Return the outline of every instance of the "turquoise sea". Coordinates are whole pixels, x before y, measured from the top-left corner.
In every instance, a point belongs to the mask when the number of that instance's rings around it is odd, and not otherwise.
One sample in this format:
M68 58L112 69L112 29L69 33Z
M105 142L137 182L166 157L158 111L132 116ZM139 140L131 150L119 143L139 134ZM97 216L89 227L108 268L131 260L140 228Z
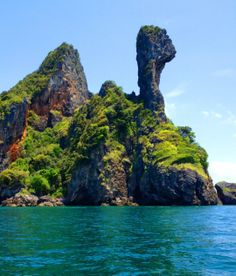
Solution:
M236 275L236 207L218 206L211 206L207 207L83 207L29 208L10 208L4 207L0 208L0 275Z

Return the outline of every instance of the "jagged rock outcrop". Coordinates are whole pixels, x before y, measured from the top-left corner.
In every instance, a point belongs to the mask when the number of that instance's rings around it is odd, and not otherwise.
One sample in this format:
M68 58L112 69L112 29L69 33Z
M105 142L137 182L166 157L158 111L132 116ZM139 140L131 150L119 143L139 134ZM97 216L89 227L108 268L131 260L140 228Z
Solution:
M137 38L137 42L136 46L137 50L138 76L138 84L140 88L140 97L144 102L145 107L158 112L159 117L162 121L166 121L166 116L164 110L164 100L159 88L160 79L161 73L166 63L170 61L175 57L176 51L174 46L165 29L161 29L157 27L153 26L145 26L140 29Z
M13 196L2 201L2 206L13 207L33 207L37 206L44 207L51 207L62 206L64 205L61 198L53 198L49 196L36 197L38 196L34 196L36 195L18 193Z
M37 205L37 206L44 207L51 207L62 206L64 205L63 200L62 198L52 198L51 196L45 195L47 196L42 196L38 198Z
M226 205L235 205L236 203L236 183L220 182L216 184L215 183L215 187L217 191L218 196L222 203Z
M33 195L25 195L18 193L11 197L6 199L2 202L2 206L15 207L35 206L37 206L38 197Z
M190 205L194 204L205 205L217 203L217 197L212 182L206 171L205 178L190 169L177 169L171 166L163 169L159 166L148 165L145 170L141 161L140 166L137 170L138 176L134 177L139 181L134 185L130 185L134 197L143 204L154 204L168 205L173 204L180 205L178 204ZM140 97L143 101L145 107L157 112L158 119L163 122L167 120L164 109L164 100L159 88L161 73L166 63L171 61L175 57L176 51L174 46L165 29L161 29L154 26L145 26L140 29L137 38L137 43L138 83L140 90ZM161 142L156 139L152 146L158 145Z
M83 68L80 62L78 51L73 48L73 46L64 43L53 51L50 52L38 70L30 75L20 82L8 92L4 92L0 98L0 171L6 168L10 162L15 160L20 150L18 146L21 141L24 132L26 128L28 112L32 111L39 115L39 119L37 123L31 125L42 132L47 126L52 127L62 119L62 116L72 116L75 109L89 98L87 83ZM5 104L9 100L9 107Z
M35 111L35 113L39 115L48 117L50 110L56 110L61 112L65 116L71 116L73 112L78 106L86 101L89 97L89 95L86 78L84 72L83 67L80 62L78 51L73 48L73 46L64 43L55 50L49 54L38 70L42 74L47 74L47 72L53 69L54 72L50 78L47 87L38 93L33 96L31 103L31 109ZM51 61L51 57L57 55L55 60Z

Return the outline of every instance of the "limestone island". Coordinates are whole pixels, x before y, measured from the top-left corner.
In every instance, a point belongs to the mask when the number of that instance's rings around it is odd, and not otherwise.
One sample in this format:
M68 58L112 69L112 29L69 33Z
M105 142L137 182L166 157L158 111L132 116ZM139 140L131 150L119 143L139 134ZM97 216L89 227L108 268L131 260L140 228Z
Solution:
M220 202L208 171L207 153L195 140L195 136L190 127L176 127L166 115L164 100L159 88L161 74L165 64L171 61L176 55L176 50L165 29L153 26L142 26L137 36L137 55L139 95L134 93L126 94L114 81L105 81L102 85L99 93L91 93L88 89L86 78L78 51L65 42L49 53L38 69L24 78L8 91L1 92L0 97L0 203L3 206L50 206L75 205L214 205Z

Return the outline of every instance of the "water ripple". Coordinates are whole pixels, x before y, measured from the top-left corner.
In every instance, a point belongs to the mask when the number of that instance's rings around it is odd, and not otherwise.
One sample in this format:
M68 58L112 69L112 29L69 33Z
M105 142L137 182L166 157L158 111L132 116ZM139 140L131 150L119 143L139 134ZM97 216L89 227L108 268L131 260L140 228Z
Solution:
M80 207L40 208L0 208L0 275L112 275L231 275L235 275L236 267L236 206L210 206L208 207Z

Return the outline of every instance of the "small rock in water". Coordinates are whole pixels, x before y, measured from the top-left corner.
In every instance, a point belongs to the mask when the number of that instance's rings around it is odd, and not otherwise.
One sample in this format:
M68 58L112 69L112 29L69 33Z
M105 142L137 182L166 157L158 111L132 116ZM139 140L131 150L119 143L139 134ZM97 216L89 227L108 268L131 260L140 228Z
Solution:
M219 199L221 200L223 204L228 205L232 205L236 204L236 183L218 182L220 183L215 184L215 187L217 191Z

